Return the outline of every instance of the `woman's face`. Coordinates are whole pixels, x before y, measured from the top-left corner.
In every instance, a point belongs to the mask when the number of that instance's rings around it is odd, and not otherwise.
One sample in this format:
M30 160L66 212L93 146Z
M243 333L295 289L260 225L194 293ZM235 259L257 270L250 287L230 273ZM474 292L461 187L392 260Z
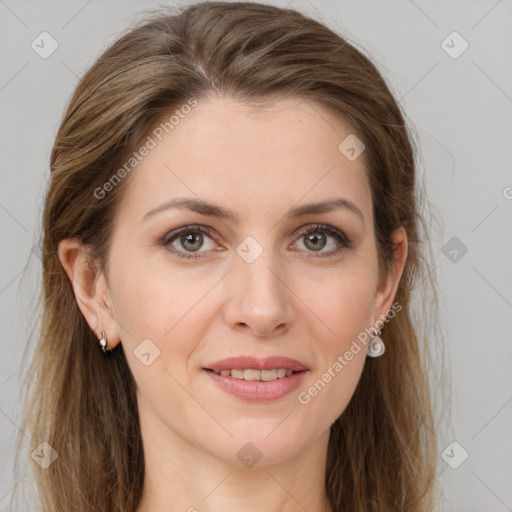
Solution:
M240 465L251 455L262 465L290 460L327 432L330 426L344 410L352 396L365 363L366 349L354 350L354 340L390 308L398 280L379 280L370 191L365 166L365 155L349 124L317 104L297 98L277 101L262 111L228 98L212 97L200 100L174 123L172 130L153 131L146 155L133 170L116 218L108 266L108 293L116 322L108 327L109 345L121 342L135 379L142 423L190 447ZM312 205L338 200L338 206L326 208ZM291 376L283 376L283 369L296 370ZM170 207L169 202L180 200L183 206ZM224 361L230 358L252 358L244 361Z

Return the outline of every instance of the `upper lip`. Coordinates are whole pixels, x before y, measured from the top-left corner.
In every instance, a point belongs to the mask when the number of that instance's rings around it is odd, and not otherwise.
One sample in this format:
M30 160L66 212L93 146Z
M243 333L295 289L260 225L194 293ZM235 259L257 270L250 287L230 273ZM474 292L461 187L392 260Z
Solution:
M277 356L265 358L264 359L250 356L242 356L238 357L230 357L211 363L204 368L216 371L236 369L244 369L269 370L282 368L295 371L308 370L307 366L296 360L282 356Z

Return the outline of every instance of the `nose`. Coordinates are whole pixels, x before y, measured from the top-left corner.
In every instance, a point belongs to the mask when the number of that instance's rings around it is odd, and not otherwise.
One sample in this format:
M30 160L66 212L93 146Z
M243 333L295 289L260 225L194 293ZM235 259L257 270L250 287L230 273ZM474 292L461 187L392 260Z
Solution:
M293 294L287 283L286 274L279 262L279 256L269 257L264 251L253 263L248 263L241 258L236 258L233 270L229 273L227 287L227 297L224 310L225 320L232 329L259 337L271 337L285 333L290 328L293 317Z

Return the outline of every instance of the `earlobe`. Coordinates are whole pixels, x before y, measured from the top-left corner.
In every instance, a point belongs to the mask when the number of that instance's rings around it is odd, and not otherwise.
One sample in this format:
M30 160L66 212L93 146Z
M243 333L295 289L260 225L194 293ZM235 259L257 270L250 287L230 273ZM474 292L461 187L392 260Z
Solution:
M90 327L94 332L99 341L102 337L102 332L107 333L109 347L113 348L118 342L117 324L114 318L105 278L98 266L90 259L87 249L78 239L64 239L58 245L58 256L72 286L77 304Z

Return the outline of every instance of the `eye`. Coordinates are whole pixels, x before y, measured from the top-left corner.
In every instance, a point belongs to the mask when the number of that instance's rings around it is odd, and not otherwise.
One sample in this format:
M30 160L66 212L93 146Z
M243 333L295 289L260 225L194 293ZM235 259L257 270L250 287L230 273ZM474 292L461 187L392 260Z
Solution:
M199 249L203 247L205 237L210 239L213 243L211 236L213 230L205 226L196 225L198 226L187 226L178 229L165 236L160 242L179 258L185 258L190 259L202 257L199 255L194 255L194 253L207 251L199 251ZM215 245L208 247L208 243L206 249L207 250L212 249ZM176 247L176 245L180 246L182 247Z
M300 237L298 241L301 241L306 248L308 252L316 252L320 254L311 255L311 257L328 257L333 256L339 253L344 249L351 248L353 244L351 240L341 231L329 225L323 224L315 224L302 229L299 232ZM336 241L330 245L335 247L329 251L323 251L324 248L329 245L328 240L330 238Z
M167 248L170 252L181 258L192 259L201 257L200 253L216 250L213 238L213 230L207 226L195 225L180 228L166 235L160 240L160 244ZM296 241L301 241L307 252L319 254L311 254L311 257L328 257L336 255L344 249L352 247L352 241L342 232L336 228L323 224L310 225L300 230L298 234L300 238ZM329 238L335 241L330 243L334 248L329 251L322 250L329 245ZM205 239L210 240L210 244L205 244ZM200 251L203 247L206 250Z

